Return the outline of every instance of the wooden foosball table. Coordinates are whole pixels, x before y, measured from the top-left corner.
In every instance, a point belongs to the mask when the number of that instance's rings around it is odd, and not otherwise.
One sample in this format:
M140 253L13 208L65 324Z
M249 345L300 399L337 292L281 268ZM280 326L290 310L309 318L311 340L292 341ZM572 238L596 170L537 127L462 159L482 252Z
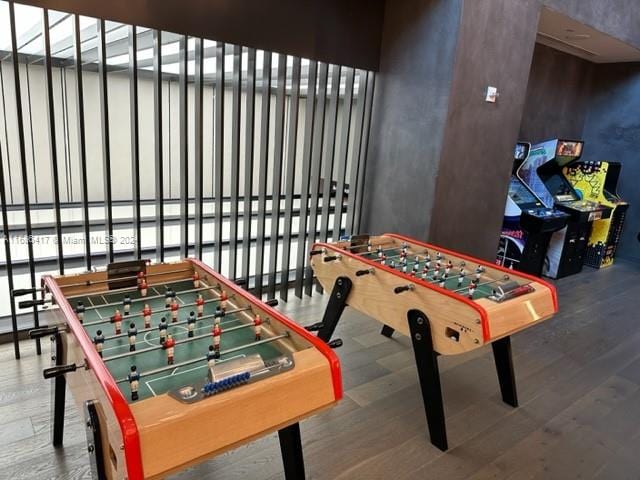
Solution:
M152 265L140 261L111 264L106 271L42 278L43 296L36 304L52 304L55 323L31 332L32 339L50 335L55 348L54 366L44 371L45 378L54 378L53 445L62 445L66 385L68 384L78 407L84 411L93 475L99 479L126 479L160 478L272 432L278 431L286 479L304 479L304 466L298 421L332 406L343 396L338 358L326 343L274 310L269 302L264 303L198 261L189 258L181 262Z
M510 405L517 407L517 394L511 353L510 336L549 318L557 312L557 299L554 287L539 278L497 266L484 261L395 234L386 234L379 236L360 235L335 243L317 243L312 249L310 262L319 283L331 295L319 330L323 338L331 338L342 312L349 306L383 323L382 334L391 337L395 331L411 337L431 440L441 451L448 448L443 404L438 367L438 355L453 355L471 351L491 342L503 400Z

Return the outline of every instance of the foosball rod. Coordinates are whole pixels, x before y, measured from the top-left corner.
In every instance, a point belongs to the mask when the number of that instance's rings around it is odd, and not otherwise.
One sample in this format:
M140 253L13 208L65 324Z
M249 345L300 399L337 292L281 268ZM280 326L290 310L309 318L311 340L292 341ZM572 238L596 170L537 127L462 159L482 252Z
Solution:
M140 372L140 378L142 378L154 375L186 366L201 362L205 362L204 357L202 358L196 358L163 367L161 367L145 372ZM245 349L264 344L273 342L291 336L287 331L283 334L277 335L269 338L242 345L226 350L220 352L221 356L236 352ZM122 378L116 381L117 384L125 383L129 381L128 378Z
M112 302L99 305L85 306L85 311L101 308L113 306L117 306L122 305L122 302ZM176 296L179 294L182 294L198 292L206 290L214 289L217 287L208 286L202 287L175 292ZM144 302L144 301L161 298L165 297L165 293L156 295L149 296L132 299L132 303Z
M501 281L503 281L509 278L506 274L505 276L506 278L497 279L493 279L493 280L481 283L478 283L475 288L495 283ZM468 286L460 288L451 291L457 293L466 290L468 290L469 286L468 284Z
M123 277L117 278L111 278L99 280L88 280L84 282L72 283L73 284L58 285L62 288L89 286L97 284L108 283L113 282L113 283L136 279L138 278L137 274L132 276ZM145 273L145 277L152 276L168 275L171 274L187 272L191 272L194 270L190 268L186 268L184 269L180 269L163 272L155 272Z
M217 317L222 318L226 317L228 315L236 313L243 313L250 310L250 307L245 307L227 312L223 315L211 314L205 315L201 317L197 317L196 320L199 321L206 320ZM105 337L105 341L118 339L123 338L128 336L127 331L122 333L109 336ZM180 326L188 324L188 320L180 320L182 321L167 323L168 327L176 326ZM140 334L158 330L158 326L147 328L138 330L136 334ZM270 323L268 318L263 321L265 323ZM236 319L225 322L221 322L221 324L228 323ZM123 316L123 322L126 320Z
M104 362L108 362L114 360L161 349L164 348L163 345L159 345L151 347L145 349L127 352L111 356L104 359ZM212 333L208 333L176 341L175 344L178 345L192 342L204 338L211 337ZM220 333L222 334L245 328L254 327L253 323L248 323L234 327L231 327ZM240 309L230 313L238 313L239 311L252 309L249 307L245 307L244 309Z
M386 242L382 243L374 244L365 243L367 244L354 245L343 247L341 248L344 250L352 250L365 247L367 248L371 248L371 249L383 246L383 245L387 245L394 244L394 242Z
M93 326L112 322L111 321L111 318L105 318L96 321L88 322L83 322L83 326ZM127 315L123 315L122 320L123 322L129 319L134 318L140 317L144 316L142 311L134 314ZM170 311L166 309L162 309L151 312L151 317L156 316L162 313L166 315L166 314L170 314ZM205 300L204 304L216 302L220 302L222 298L216 298L214 299ZM179 307L182 309L191 306L197 305L195 302L191 303L184 304ZM233 294L227 298L229 300L235 297L235 294Z

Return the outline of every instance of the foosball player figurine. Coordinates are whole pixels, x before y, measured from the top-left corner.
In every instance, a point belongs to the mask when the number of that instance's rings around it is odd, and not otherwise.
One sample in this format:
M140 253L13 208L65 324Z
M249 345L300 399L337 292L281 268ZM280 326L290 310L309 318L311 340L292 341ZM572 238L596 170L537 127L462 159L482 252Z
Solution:
M195 314L192 310L187 321L188 335L188 337L193 337L194 335L194 331L196 323L196 318Z
M173 338L172 335L168 335L166 339L163 343L163 348L166 352L167 358L167 364L169 365L173 365L174 363L174 351L176 342Z
M385 254L383 253L381 257L380 256L381 260L381 265L386 265L386 258L387 258Z
M101 358L103 356L102 352L105 340L105 338L102 332L102 330L97 330L96 334L93 338L93 342L95 346L96 350Z
M135 365L130 367L130 372L127 377L130 385L131 395L131 400L134 401L138 400L138 391L140 376Z
M173 292L171 288L169 287L164 287L166 288L165 293L165 308L170 308L173 296Z
M257 341L261 340L261 338L262 320L259 314L256 314L254 320L254 325L255 341Z
M79 301L77 304L76 309L76 313L80 323L82 323L84 319L85 307L83 302Z
M458 279L457 285L458 283L458 287L461 287L463 283L464 279L466 275L466 271L465 270L462 266L459 272Z
M482 273L484 270L484 269L481 265L477 265L479 266L475 269L475 279L478 280L481 278Z
M469 299L473 299L473 296L475 292L476 286L477 285L473 282L472 281L469 285L468 290L468 295Z
M215 351L219 354L220 350L220 346L221 336L222 331L220 325L215 325L212 331L213 340L213 346Z
M453 267L453 264L451 260L449 260L445 268L445 274L447 274L448 275Z
M136 347L136 337L138 332L136 326L134 322L131 322L127 333L128 335L129 347L129 351L135 351Z
M148 285L146 281L147 280L143 278L140 283L139 288L140 293L141 297L146 297L148 290Z
M439 285L441 288L445 288L446 284L446 281L448 276L446 272L442 275Z
M413 269L414 275L418 273L419 269L419 263L420 262L416 261L413 266Z
M146 305L145 303L142 313L143 314L144 326L145 329L151 328L151 320L152 310L147 303Z
M114 323L115 330L115 334L118 335L121 333L122 321L122 315L119 310L120 309L116 309L114 314L111 318L111 322Z
M201 294L198 294L197 298L196 298L197 316L202 318L203 314L205 301Z
M170 306L172 321L172 323L176 323L178 319L178 315L179 305L176 299L174 298Z
M124 296L123 303L123 308L124 314L125 316L130 314L131 304L132 306L132 301L130 295L129 296L128 294Z
M223 290L221 292L219 304L223 311L226 311L228 306L228 297L227 293Z
M370 252L372 251L372 245L371 241L368 241L367 244L367 251Z
M382 246L379 245L377 248L377 254L378 258L382 259L383 255L384 257L384 252Z
M216 325L220 324L221 320L221 318L225 316L226 313L224 309L219 305L218 305L214 314L214 322Z
M214 349L213 345L210 345L206 356L207 362L209 368L213 368L215 364L216 359L219 358L219 353L217 353Z
M143 281L146 281L145 271L139 271L137 275L137 283L138 287Z
M200 288L200 277L198 272L194 272L193 276L192 277L193 283L193 287L197 289L198 288Z
M441 261L442 259L443 258L441 253L440 252L436 252L436 257L437 261Z
M167 333L168 325L165 317L161 317L160 323L158 327L160 338L160 344L163 344L167 336Z

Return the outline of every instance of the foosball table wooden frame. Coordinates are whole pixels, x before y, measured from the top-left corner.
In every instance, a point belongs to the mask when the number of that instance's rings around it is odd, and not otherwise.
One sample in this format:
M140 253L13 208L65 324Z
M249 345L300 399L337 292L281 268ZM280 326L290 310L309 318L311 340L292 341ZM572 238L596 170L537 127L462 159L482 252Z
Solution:
M325 338L330 339L346 306L351 307L383 323L382 334L390 338L397 331L411 337L431 442L442 451L448 450L443 402L438 365L438 356L461 354L491 343L503 401L514 408L518 405L516 384L512 358L510 336L554 316L558 309L556 292L553 286L537 277L504 268L488 262L396 234L385 234L380 236L359 235L336 243L316 243L311 250L310 262L318 282L330 296L323 319L318 325L320 334ZM428 267L424 277L400 271L374 257L376 250L405 251L405 255L425 262L430 252L442 258L442 262L455 261L455 265L475 267L478 277L477 285L496 289L491 297L475 298L473 291L468 295L465 288L451 290L446 288L447 279L442 283L436 278L429 277Z
M44 377L54 379L52 414L53 445L62 446L66 386L68 385L79 408L84 410L93 474L95 478L139 480L145 478L161 478L274 431L278 431L286 479L293 480L304 479L304 466L298 421L332 406L342 397L341 373L338 358L324 341L288 319L274 309L196 259L187 259L181 262L151 265L145 267L157 285L188 277L194 272L223 286L234 298L237 305L247 306L269 320L267 330L288 337L277 342L288 349L295 362L292 369L265 379L240 386L192 404L183 404L166 394L132 403L127 401L66 297L99 291L111 282L108 271L55 277L46 275L42 280L43 299L34 302L41 305L48 301L59 308L50 310L56 319L54 324L32 331L32 339L50 335L55 348L54 365ZM51 300L44 299L44 294L51 294Z

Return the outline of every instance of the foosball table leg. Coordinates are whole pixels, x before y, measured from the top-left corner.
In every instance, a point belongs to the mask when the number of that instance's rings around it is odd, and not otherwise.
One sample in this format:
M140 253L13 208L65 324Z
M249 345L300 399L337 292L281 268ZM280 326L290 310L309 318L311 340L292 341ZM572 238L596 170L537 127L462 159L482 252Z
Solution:
M66 379L64 375L60 375L53 379L54 384L52 392L52 443L54 447L60 447L63 443L64 423L66 396ZM64 362L62 335L57 331L52 337L52 341L55 343L55 353L52 358L54 361L55 366L62 366Z
M335 282L321 323L323 324L322 328L318 331L318 337L322 340L328 343L331 339L340 318L347 304L347 299L352 287L352 282L350 278L346 277L338 277Z
M304 480L305 476L304 461L299 423L295 423L278 431L279 440L280 444L285 476L285 480Z
M385 324L385 326L384 324L381 331L381 335L382 335L388 338L392 338L393 334L396 331L392 328Z
M501 393L504 402L513 407L517 407L518 405L516 382L513 364L510 337L508 336L492 343L494 358L498 376Z
M89 400L84 403L85 425L87 440L87 449L89 454L92 479L97 480L107 480L107 475L104 463L100 418L97 409L97 404L94 400Z
M446 451L448 447L442 394L438 364L438 353L434 350L429 320L425 314L418 310L410 310L408 314L408 321L423 399L431 443L442 451Z

